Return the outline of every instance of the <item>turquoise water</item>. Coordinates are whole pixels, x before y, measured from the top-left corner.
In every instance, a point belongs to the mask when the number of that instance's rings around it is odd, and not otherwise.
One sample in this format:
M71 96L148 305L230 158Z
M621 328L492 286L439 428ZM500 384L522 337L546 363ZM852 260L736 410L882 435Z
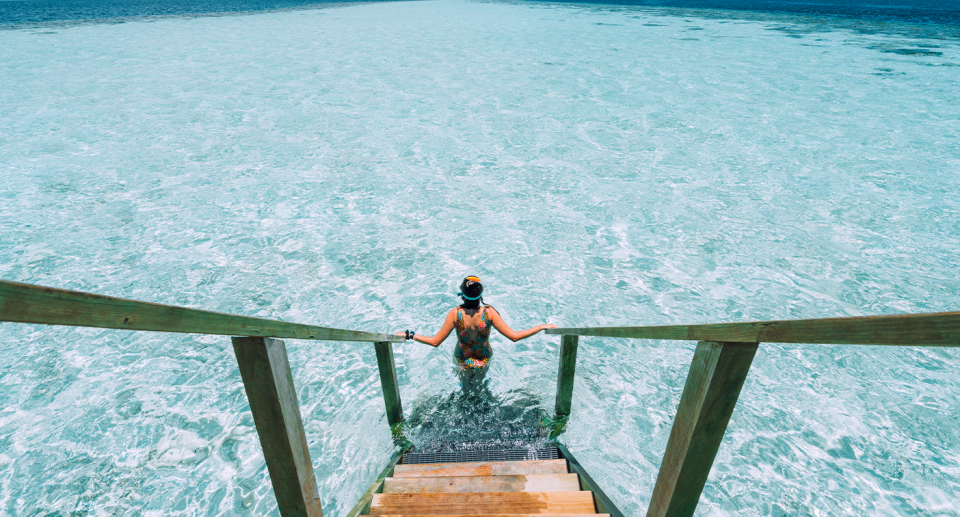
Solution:
M957 310L960 305L960 67L957 27L695 10L439 0L204 18L176 18L0 31L0 278L214 310L362 330L434 332L466 273L485 279L486 297L516 329L551 321L563 326L685 323ZM262 515L277 511L228 338L1 324L0 340L0 515ZM959 353L952 349L763 345L759 351L698 509L698 515L955 515L960 512ZM626 514L641 515L648 503L694 344L585 338L581 342L572 419L563 440ZM290 341L288 346L326 515L346 514L393 451L371 345ZM452 341L437 349L409 343L395 346L405 411L421 426L410 432L424 447L439 448L485 420L478 439L508 444L530 440L531 411L552 407L559 339L540 335L517 344L496 337L490 395L506 404L503 426L474 406L457 419L457 381L451 370Z

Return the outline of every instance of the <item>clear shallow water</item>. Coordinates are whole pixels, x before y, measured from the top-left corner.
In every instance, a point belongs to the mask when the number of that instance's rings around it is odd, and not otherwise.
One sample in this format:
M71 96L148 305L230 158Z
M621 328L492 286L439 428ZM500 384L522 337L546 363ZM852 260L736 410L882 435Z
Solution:
M738 16L719 11L442 1L380 4L239 16L3 31L0 44L0 276L8 279L223 311L364 330L432 332L451 305L459 278L473 272L486 281L487 297L516 329L548 321L564 325L654 324L957 310L960 240L959 50L951 28L887 23L875 31L800 16ZM0 513L15 515L261 515L276 511L229 341L218 337L159 335L2 324L0 333ZM759 351L700 505L699 515L952 515L960 511L957 351L765 344ZM582 339L571 423L563 440L628 515L645 511L692 353L693 343ZM288 345L326 514L341 515L352 506L392 452L371 345L289 341ZM509 403L503 433L477 433L486 440L530 439L530 414L514 408L553 406L558 339L540 336L516 344L497 338L490 394ZM439 350L412 344L395 347L405 409L419 427L410 433L425 446L439 447L485 416L471 412L440 433L427 429L457 415L450 341Z

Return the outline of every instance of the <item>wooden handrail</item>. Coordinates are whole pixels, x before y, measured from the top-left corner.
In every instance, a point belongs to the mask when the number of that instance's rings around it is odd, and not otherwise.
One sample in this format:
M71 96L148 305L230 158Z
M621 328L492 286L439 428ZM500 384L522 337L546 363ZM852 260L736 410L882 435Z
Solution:
M0 280L0 321L41 324L92 327L142 331L299 339L308 340L358 341L367 342L399 342L404 340L402 336L346 330L285 322L261 318L234 315L168 305L159 304Z
M10 322L91 327L146 331L224 335L231 335L241 376L281 514L293 517L322 517L321 499L318 491L285 345L279 338L374 342L389 420L392 425L399 424L403 417L391 343L405 341L401 336L321 327L172 306L0 280L0 322Z
M559 328L546 330L546 334L693 341L835 344L871 345L931 346L960 347L960 312L814 319L683 325L614 327Z
M921 314L687 325L566 328L547 329L546 334L561 335L565 341L578 336L699 341L674 422L646 517L689 517L693 515L759 343L791 343L959 347L960 343L960 312ZM570 397L562 391L558 381L557 412L569 414ZM573 370L575 358L567 359L561 354L560 370Z

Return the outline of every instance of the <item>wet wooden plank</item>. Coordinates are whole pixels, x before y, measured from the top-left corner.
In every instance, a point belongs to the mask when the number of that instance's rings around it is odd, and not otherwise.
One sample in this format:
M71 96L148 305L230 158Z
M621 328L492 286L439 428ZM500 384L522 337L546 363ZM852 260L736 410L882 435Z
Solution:
M573 390L575 377L578 346L578 336L567 335L563 335L561 339L560 358L555 409L557 416L569 416L571 412Z
M758 347L757 343L732 343L700 342L697 346L655 485L647 517L688 517L693 515L742 387Z
M936 346L955 347L960 346L960 312L837 318L684 325L617 327L571 328L547 329L546 334L698 341L834 344L923 346Z
M437 477L414 477L386 478L382 493L473 493L496 492L543 492L580 491L579 480L577 474L544 474L540 475L469 476Z
M489 515L504 514L551 514L562 513L585 514L596 513L591 492L499 492L494 493L408 494L375 494L370 515L434 515L467 514Z
M385 404L388 423L392 426L403 421L403 414L398 383L398 378L395 365L392 343L388 342L375 342L375 349L379 372Z
M281 340L257 337L233 337L233 344L245 389L281 515L295 517L322 517L321 503L303 427L300 411L284 344Z
M139 301L0 280L0 321L40 324L106 328L130 330L240 336L252 336L315 340L400 342L404 339L400 336L298 324Z
M428 476L485 476L508 475L555 474L567 473L567 467L564 459L555 460L506 461L498 462L475 462L432 464L397 465L393 477Z

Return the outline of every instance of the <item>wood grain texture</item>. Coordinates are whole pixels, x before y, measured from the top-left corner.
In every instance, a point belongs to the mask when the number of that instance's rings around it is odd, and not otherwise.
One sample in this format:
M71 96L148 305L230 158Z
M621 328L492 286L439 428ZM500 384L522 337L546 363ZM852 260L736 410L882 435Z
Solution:
M655 485L647 517L688 517L693 515L742 387L757 349L757 343L732 343L700 342L697 346Z
M497 492L542 492L581 491L577 474L542 474L538 475L471 476L435 477L397 477L386 478L382 493L474 493Z
M475 494L467 493L437 494L375 494L370 515L429 515L474 514L484 515L499 514L554 514L561 513L586 514L595 513L592 495L588 492L500 492Z
M923 346L938 346L953 347L960 346L960 312L838 318L685 325L617 327L567 328L547 329L546 334L697 341L835 344Z
M469 462L459 463L397 465L393 477L428 476L485 476L508 475L557 474L567 473L566 460L560 459L556 460L509 461L497 462Z
M374 342L378 341L395 342L404 341L401 336L363 332L298 324L260 318L233 315L175 306L165 305L0 280L0 321L41 324L107 328L129 330L240 336L251 336L314 340L357 341Z
M388 342L375 342L375 349L376 355L388 422L392 426L403 421L403 413L393 352L392 343Z
M561 339L560 356L560 362L558 374L556 401L555 409L557 416L569 416L571 412L572 400L575 377L578 346L578 336L568 335L563 335Z
M322 517L321 503L304 432L300 411L284 344L279 340L257 337L233 337L233 344L247 396L280 512L283 517Z
M454 514L450 517L481 517L494 517L498 515L505 517L534 517L544 515L542 514L463 514ZM608 514L566 514L555 514L548 514L552 517L612 517ZM426 515L405 515L402 517L427 517ZM377 517L400 517L396 515L383 515ZM428 517L435 517L432 514Z

